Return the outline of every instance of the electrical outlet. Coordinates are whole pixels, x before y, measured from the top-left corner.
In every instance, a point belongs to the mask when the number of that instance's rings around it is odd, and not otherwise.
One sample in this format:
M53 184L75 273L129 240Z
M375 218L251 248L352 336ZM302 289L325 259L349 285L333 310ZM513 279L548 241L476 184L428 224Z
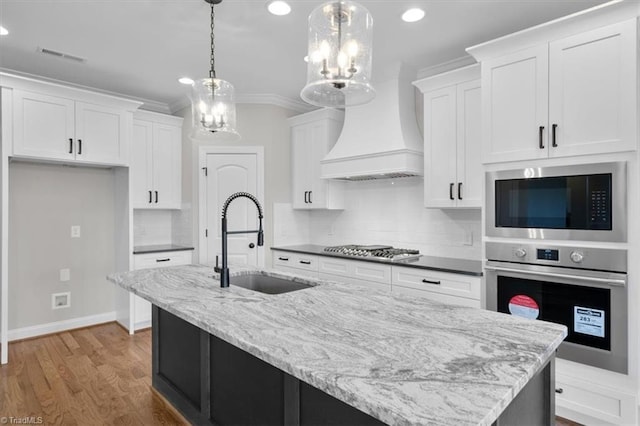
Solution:
M71 226L71 238L80 238L81 234L81 227L78 225L74 225L76 226Z
M70 269L66 268L62 269L60 269L59 274L59 279L61 282L65 282L70 281Z
M52 309L56 309L69 308L70 306L70 292L66 292L62 293L58 293L52 294Z

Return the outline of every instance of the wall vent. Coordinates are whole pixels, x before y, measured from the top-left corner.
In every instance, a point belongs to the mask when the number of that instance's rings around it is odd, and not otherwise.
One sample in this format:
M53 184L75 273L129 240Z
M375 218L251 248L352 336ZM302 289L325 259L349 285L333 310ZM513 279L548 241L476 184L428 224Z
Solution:
M81 63L85 63L87 60L84 58L69 54L49 49L40 47L39 48L38 46L37 51L42 53L45 54L57 57L64 59L70 60Z

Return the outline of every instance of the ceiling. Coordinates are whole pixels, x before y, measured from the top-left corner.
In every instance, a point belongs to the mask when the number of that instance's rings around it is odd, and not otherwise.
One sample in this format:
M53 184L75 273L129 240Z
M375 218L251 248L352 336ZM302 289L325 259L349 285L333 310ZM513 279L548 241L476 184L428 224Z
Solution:
M11 32L0 38L0 67L146 100L149 108L174 110L186 105L187 87L176 82L179 77L205 78L209 74L209 5L202 0L0 0L0 24ZM603 3L599 0L391 0L360 0L374 18L373 77L384 75L387 68L400 61L422 70L447 62L462 63L470 61L465 52L466 47L504 35ZM274 16L266 11L266 0L226 0L216 7L216 70L218 76L233 83L240 99L270 95L301 103L299 93L306 81L306 72L307 16L322 0L289 0L293 10L288 16ZM419 6L427 12L424 20L411 24L401 21L400 16L407 8ZM38 47L57 51L87 59L79 62L39 53Z

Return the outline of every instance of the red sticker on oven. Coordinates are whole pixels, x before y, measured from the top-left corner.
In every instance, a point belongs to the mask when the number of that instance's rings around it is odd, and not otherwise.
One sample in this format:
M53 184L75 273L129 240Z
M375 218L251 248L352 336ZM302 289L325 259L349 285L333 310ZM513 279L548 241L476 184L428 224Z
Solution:
M509 311L512 315L521 317L529 319L537 319L539 315L539 307L536 301L532 298L528 296L524 295L516 295L510 299L508 307L509 307Z

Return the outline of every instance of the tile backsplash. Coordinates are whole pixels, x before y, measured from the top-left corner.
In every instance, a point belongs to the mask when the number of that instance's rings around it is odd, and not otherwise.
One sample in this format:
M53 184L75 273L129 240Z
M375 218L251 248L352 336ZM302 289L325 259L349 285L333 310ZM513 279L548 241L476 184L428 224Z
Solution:
M381 180L358 182L350 182L346 185L345 202L345 209L340 211L291 211L273 216L279 221L275 228L293 223L292 217L297 217L297 223L303 223L308 216L309 239L305 242L324 245L359 244L388 244L396 247L418 249L422 254L429 255L480 260L481 256L481 209L428 209L423 206L423 178L403 178L392 180Z

